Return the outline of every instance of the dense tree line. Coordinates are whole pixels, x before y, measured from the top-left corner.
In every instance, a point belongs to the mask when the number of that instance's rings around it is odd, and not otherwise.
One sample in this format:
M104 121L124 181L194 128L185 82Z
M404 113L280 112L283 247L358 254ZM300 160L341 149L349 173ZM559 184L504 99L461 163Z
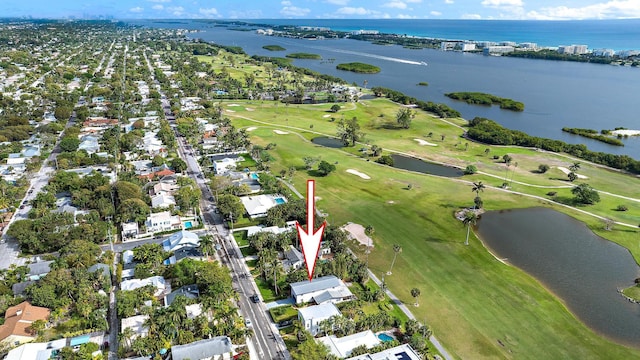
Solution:
M452 93L447 93L444 95L452 99L464 101L469 104L474 104L485 105L489 106L493 104L496 104L500 106L500 108L509 110L518 111L524 111L524 104L521 102L506 98L502 98L491 94L476 92L456 92Z
M531 136L523 132L509 129L503 127L494 121L484 118L477 117L469 122L469 129L467 132L467 136L472 139L485 143L497 145L514 145L528 147L534 147L553 152L564 152L582 159L614 168L628 171L636 174L640 174L640 162L626 155L617 155L600 152L589 151L586 146L582 144L568 144L562 141Z
M417 105L421 109L436 114L442 118L460 117L460 113L444 104L440 103L426 102L417 99L404 94L398 91L382 87L375 87L371 89L377 97L385 96L392 101L406 105L413 104Z
M624 146L623 142L617 139L600 134L595 130L591 129L575 128L562 127L562 131L596 140L613 145L618 146Z
M515 51L510 53L502 54L505 56L534 59L554 60L561 61L586 62L608 64L609 64L615 60L611 57L597 56L590 54L577 55L571 54L562 54L554 50L544 50L532 51Z

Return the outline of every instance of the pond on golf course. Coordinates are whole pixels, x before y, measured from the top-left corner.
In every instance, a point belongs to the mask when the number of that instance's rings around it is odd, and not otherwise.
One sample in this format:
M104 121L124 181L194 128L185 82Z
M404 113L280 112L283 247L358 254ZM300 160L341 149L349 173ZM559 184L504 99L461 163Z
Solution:
M565 214L546 208L529 208L503 211L491 211L483 214L477 226L477 231L484 244L499 258L523 270L536 278L561 299L573 314L589 327L598 333L617 342L634 347L640 347L640 304L632 303L619 294L617 290L633 285L634 279L640 276L640 268L627 249L596 235L583 223Z
M464 175L464 173L461 169L428 162L415 158L409 157L402 155L393 154L391 156L394 161L393 167L412 171L435 175L446 177L459 177Z

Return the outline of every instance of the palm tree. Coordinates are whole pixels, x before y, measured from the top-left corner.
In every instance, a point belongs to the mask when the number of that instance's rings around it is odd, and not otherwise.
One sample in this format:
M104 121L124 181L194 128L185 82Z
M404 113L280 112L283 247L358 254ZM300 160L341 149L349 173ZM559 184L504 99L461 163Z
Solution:
M515 162L514 164L514 168L513 168L511 177L510 182L510 186L512 185L513 177L513 176L515 172L515 170L518 166L518 162Z
M580 168L581 167L579 162L574 162L568 169L572 172L577 172Z
M463 224L467 226L467 234L466 238L465 245L469 245L469 238L470 226L476 224L478 219L477 214L473 211L467 211L463 220Z
M208 260L209 258L209 254L214 252L214 244L213 237L210 235L207 235L200 237L199 244L201 250L206 256Z
M394 252L394 256L389 270L387 273L387 275L391 275L392 273L392 269L396 260L398 253L400 253L402 250L401 246L398 244L394 244L393 249Z
M479 181L478 183L473 182L472 192L476 192L476 196L478 199L479 195L479 192L483 192L483 190L487 187L481 182L483 181Z
M419 306L418 301L418 297L419 297L421 293L419 289L417 288L412 288L411 291L412 298L413 296L415 300L415 305L416 307Z
M283 270L282 264L278 258L274 256L269 263L269 266L270 264L269 270L273 276L273 279L274 291L276 295L277 296L279 292L278 290L278 286L277 281L278 275L282 274Z
M119 335L119 340L124 346L127 350L131 349L133 337L136 334L132 327L128 327L124 329L123 329L121 333Z

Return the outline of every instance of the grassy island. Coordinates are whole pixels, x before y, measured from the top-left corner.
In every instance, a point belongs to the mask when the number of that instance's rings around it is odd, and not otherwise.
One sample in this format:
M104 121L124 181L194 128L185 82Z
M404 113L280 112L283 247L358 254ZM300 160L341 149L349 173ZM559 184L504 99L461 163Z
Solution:
M470 104L489 105L496 104L500 106L500 108L520 112L524 110L524 103L516 101L507 98L503 98L490 94L478 92L455 92L444 94L448 97L457 100L461 100Z
M359 73L364 73L371 74L378 73L382 70L379 67L369 64L357 62L350 63L345 63L339 64L335 67L339 70L344 70Z
M317 54L307 53L292 53L286 55L287 58L300 59L304 59L319 60L323 57Z
M278 45L266 45L261 48L271 51L283 51L287 50L283 47Z
M423 86L427 86L429 85L428 82L420 82L416 85Z
M623 142L615 138L610 137L601 134L597 131L592 129L574 128L563 127L561 131L589 138L606 143L611 145L620 146L624 146Z
M636 285L626 288L622 291L622 294L626 297L636 302L640 303L640 284L636 284Z

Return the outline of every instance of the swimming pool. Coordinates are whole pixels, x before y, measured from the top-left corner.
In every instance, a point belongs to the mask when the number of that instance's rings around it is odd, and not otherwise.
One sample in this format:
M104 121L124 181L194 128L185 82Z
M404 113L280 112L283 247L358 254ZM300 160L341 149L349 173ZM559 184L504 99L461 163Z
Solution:
M392 341L395 340L395 339L387 334L383 333L379 334L377 336L381 341L386 342Z
M273 200L277 203L275 204L284 204L286 201L282 198L276 198Z
M250 174L250 176L251 178L256 180L259 179L259 175L257 173L254 173Z
M189 221L185 222L185 226L184 224L185 229L188 229L193 227L193 225L191 221Z

